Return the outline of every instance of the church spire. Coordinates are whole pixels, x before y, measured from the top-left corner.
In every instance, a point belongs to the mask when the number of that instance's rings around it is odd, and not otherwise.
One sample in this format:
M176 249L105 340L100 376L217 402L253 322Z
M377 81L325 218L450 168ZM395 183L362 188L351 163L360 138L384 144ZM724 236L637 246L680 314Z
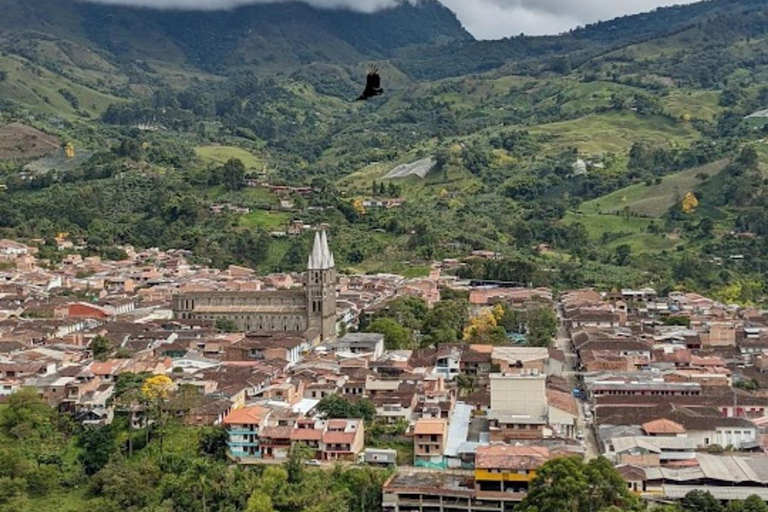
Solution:
M329 247L326 232L322 230L321 235L321 245L322 261L322 265L324 269L328 269L333 267L332 260L332 256Z
M321 232L316 232L312 252L308 260L308 270L325 270L335 267L335 261L329 247L326 233L323 231Z

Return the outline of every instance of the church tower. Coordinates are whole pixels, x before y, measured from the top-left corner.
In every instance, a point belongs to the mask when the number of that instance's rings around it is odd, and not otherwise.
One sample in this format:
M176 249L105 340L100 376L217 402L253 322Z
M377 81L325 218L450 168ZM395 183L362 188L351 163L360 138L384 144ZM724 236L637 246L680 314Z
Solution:
M308 299L308 327L320 333L323 342L336 337L336 283L337 279L334 258L329 248L327 237L325 231L316 233L312 252L309 257L306 287Z

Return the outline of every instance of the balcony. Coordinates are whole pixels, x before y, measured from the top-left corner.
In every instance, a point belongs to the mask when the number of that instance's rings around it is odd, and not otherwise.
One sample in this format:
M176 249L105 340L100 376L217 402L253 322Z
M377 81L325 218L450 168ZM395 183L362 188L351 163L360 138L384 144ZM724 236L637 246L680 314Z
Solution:
M351 452L351 447L348 445L328 445L325 449L326 452L343 452L347 453Z

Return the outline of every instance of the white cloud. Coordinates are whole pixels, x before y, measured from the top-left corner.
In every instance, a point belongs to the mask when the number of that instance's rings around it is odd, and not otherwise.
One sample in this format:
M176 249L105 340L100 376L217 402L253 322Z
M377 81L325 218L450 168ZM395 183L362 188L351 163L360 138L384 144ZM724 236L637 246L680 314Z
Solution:
M530 35L557 34L578 26L602 20L607 20L625 15L649 11L662 6L691 3L700 0L440 0L447 6L455 11L467 29L479 38L490 39L525 33Z
M85 0L97 3L119 5L128 5L164 9L188 9L211 10L229 9L250 4L282 3L296 0ZM298 0L315 7L331 9L350 9L362 12L373 12L396 5L399 0Z
M468 30L480 39L493 39L524 33L532 35L555 34L592 22L611 19L619 16L647 11L662 6L690 3L700 0L439 0L454 11ZM276 3L292 0L87 0L107 4L134 5L146 7L180 9L226 9L254 3ZM372 12L393 6L405 0L299 0L316 7L333 9L344 8L364 12Z

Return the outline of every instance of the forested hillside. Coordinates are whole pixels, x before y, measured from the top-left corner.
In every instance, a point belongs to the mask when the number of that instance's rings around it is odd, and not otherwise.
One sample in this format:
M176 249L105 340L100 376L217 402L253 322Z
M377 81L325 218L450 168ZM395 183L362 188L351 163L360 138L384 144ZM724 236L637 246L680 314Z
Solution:
M653 285L663 291L676 287L709 291L726 301L763 301L765 276L767 118L759 112L768 108L768 6L756 0L723 0L670 8L586 27L560 36L481 42L472 40L449 11L430 1L369 15L318 11L297 5L261 6L213 15L210 24L194 13L155 12L139 17L131 10L64 2L0 0L10 17L0 21L2 119L36 127L95 155L75 170L49 165L47 173L22 170L33 157L0 160L5 194L0 205L1 234L24 238L49 237L61 230L85 239L89 251L119 257L113 246L127 243L182 248L217 266L241 262L267 270L300 269L309 240L279 236L294 217L310 224L331 223L335 253L347 270L423 273L432 259L461 256L479 248L504 254L502 262L468 267L464 274L559 287ZM386 93L370 103L352 102L363 86L366 64L379 63ZM432 156L437 164L426 176L387 177L393 168ZM267 188L245 187L246 177L271 184L312 187L308 195L278 196ZM364 207L369 199L404 201L397 208ZM223 203L249 211L214 213L210 206Z

